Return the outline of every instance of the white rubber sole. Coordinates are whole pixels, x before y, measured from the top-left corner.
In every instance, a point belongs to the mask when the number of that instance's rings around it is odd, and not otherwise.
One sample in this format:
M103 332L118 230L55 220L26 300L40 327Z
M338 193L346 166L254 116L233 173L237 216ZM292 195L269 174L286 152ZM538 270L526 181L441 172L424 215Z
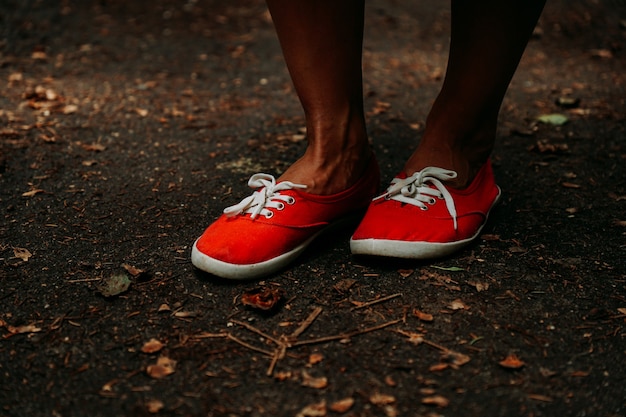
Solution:
M473 236L466 239L453 242L441 243L421 241L409 241L378 239L373 238L369 239L350 240L350 248L353 255L364 255L412 259L430 259L444 257L453 253L461 249L469 244L479 236L488 219L490 212L500 199L501 191L499 191L498 195L487 212L486 217L484 222Z
M191 252L191 262L197 268L203 271L226 279L241 280L255 279L270 275L285 267L296 259L319 234L318 233L300 245L288 252L266 261L253 264L233 264L221 261L204 254L197 249L195 241Z
M313 241L321 235L340 228L349 224L353 224L363 216L349 215L327 226L290 251L263 262L251 264L233 264L218 260L207 255L198 250L196 245L197 240L194 242L191 253L191 262L197 268L203 271L217 276L222 278L234 280L249 280L261 278L274 274L287 266L296 260L306 249Z

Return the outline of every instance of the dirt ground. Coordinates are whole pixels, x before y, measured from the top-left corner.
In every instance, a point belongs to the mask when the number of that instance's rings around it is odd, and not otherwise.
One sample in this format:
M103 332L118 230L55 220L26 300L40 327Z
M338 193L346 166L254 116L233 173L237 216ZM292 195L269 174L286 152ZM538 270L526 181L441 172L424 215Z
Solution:
M0 416L611 416L626 416L626 3L621 0L549 1L504 103L493 166L504 196L479 241L454 257L429 263L355 258L348 251L349 229L324 237L291 268L263 281L231 283L200 273L188 262L191 243L222 210L249 194L245 181L255 172L279 173L304 150L303 119L264 3L254 0L123 1L119 0L1 0L0 5L0 409ZM449 28L448 2L368 1L364 61L367 123L385 183L397 172L421 135L427 111L440 86L445 68ZM245 294L259 288L283 295L274 310L266 312L241 304ZM123 288L110 287L119 277Z

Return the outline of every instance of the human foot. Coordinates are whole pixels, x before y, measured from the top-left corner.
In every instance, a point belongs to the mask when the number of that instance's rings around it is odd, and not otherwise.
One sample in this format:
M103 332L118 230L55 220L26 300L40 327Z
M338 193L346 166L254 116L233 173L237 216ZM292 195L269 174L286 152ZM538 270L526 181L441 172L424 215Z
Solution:
M352 253L359 255L371 255L419 259L426 259L448 255L458 250L468 244L479 235L487 220L488 214L500 197L500 188L495 184L490 161L484 164L468 187L460 191L447 185L457 177L456 172L434 167L428 167L409 176L403 173L394 179L385 193L373 200L364 218L352 237L350 242Z
M202 236L194 242L191 255L192 263L201 270L227 279L252 279L272 274L294 261L314 239L329 228L355 216L359 219L378 189L379 181L379 168L372 156L364 175L350 187L334 194L317 195L306 192L307 186L287 181L275 181L274 177L266 174L256 174L249 180L249 186L259 189L239 203L224 210L224 214L206 229Z

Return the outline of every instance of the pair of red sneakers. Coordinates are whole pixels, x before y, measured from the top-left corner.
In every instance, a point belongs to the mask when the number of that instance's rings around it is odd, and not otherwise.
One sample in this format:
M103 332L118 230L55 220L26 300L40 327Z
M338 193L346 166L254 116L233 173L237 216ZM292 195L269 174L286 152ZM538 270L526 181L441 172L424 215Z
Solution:
M361 216L366 207L366 212L350 241L352 254L421 259L428 259L447 255L465 246L478 236L486 222L489 212L500 197L500 189L495 183L491 165L488 161L478 173L469 187L459 190L448 187L444 183L455 178L456 172L434 167L428 167L410 176L402 174L395 178L385 192L372 200L377 191L379 182L379 168L373 156L365 175L354 185L341 193L330 195L315 195L302 191L306 186L285 181L277 183L272 175L256 174L250 177L249 186L257 190L238 204L227 208L219 219L209 226L193 245L191 257L193 265L202 270L227 279L251 279L269 275L283 268L297 258L316 237L338 224Z

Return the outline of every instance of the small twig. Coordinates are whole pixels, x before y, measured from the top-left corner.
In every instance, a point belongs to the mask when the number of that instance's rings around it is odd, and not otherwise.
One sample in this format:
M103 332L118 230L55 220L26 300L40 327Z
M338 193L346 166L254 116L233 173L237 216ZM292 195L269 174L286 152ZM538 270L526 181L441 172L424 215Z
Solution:
M280 346L275 349L271 362L266 373L267 376L271 376L273 373L277 362L285 356L287 347L285 344L281 344Z
M72 283L87 282L100 281L103 279L101 278L89 278L85 279L81 279L69 280L65 282L67 283Z
M374 300L360 304L352 308L351 310L355 310L359 309L376 304L387 301L394 298L402 296L402 293L397 293L391 295Z
M200 339L213 338L228 337L228 333L221 332L219 333L212 333L204 332L199 334L190 336L190 338L196 340Z
M306 319L302 323L289 337L291 339L295 339L305 331L321 313L323 309L321 308L323 307L316 307Z
M346 339L363 334L373 332L390 326L398 323L402 321L402 319L397 319L383 324L365 329L337 335L299 341L296 341L291 344L290 347L322 343L337 340Z
M241 340L229 333L227 335L228 339L229 339L251 350L259 352L271 357L275 354L274 353L254 346L248 343Z
M282 344L279 340L267 334L253 326L247 323L236 320L231 320L231 322L240 325L253 332L273 342L278 345Z

